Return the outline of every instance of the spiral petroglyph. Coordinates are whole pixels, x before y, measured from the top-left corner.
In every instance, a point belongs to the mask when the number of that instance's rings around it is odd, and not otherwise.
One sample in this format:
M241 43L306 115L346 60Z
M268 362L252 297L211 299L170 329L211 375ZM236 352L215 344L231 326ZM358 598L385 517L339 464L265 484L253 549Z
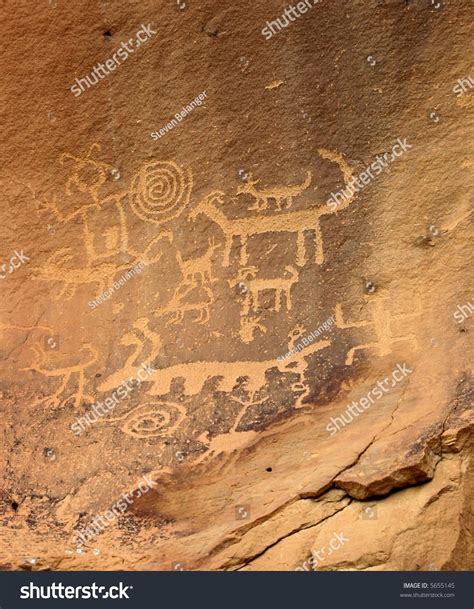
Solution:
M165 223L180 214L189 201L193 181L191 172L183 169L173 162L153 161L142 166L133 179L130 191L130 199L132 210L142 219L157 224Z
M185 415L184 408L177 404L159 402L157 403L148 403L140 406L127 415L122 420L121 430L128 435L139 438L148 438L168 435L176 429L183 419Z

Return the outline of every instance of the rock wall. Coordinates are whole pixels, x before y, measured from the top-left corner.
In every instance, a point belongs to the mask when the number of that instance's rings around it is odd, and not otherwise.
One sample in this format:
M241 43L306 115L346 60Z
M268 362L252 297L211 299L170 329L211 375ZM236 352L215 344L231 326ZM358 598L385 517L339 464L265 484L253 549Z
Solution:
M34 5L25 0L2 4L4 146L1 151L0 380L1 415L0 562L2 569L418 570L472 569L473 426L471 253L473 180L472 5L468 0L343 0L296 3L204 1L112 2L45 0Z

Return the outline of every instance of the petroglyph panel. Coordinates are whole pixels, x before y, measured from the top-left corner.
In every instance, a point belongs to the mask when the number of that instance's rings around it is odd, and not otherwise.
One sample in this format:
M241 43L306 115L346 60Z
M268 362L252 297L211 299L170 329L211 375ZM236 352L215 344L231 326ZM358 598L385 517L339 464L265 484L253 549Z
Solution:
M6 569L172 569L175 562L192 569L295 569L306 560L320 535L336 519L347 527L349 542L328 558L324 569L427 570L426 556L399 540L424 538L436 570L467 568L466 481L468 431L472 424L471 317L467 309L472 223L472 90L456 95L453 89L467 75L472 38L469 2L322 2L267 40L262 28L279 17L267 3L169 2L157 8L151 1L84 3L42 2L33 10L22 0L3 10L5 78L4 139L0 177L0 407L1 434L0 565ZM159 482L89 544L78 549L72 535L111 508L124 491L133 491L145 474ZM104 77L93 76L133 34L142 22L157 32ZM359 500L377 504L378 519L363 520ZM393 385L388 381L398 364L411 372ZM433 521L450 534L432 545Z

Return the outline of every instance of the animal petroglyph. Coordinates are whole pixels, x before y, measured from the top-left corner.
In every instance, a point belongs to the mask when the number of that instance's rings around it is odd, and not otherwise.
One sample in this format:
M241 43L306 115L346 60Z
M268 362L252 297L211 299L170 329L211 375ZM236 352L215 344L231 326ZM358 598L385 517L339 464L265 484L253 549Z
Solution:
M36 202L38 211L48 211L53 214L56 225L66 225L73 222L75 227L82 232L82 240L86 254L82 257L75 247L63 248L50 255L45 264L30 269L34 279L63 283L63 287L54 299L71 298L79 285L97 283L97 296L111 285L117 273L129 269L142 260L147 266L159 262L163 252L156 249L156 245L161 240L173 241L173 234L169 231L162 231L151 239L143 250L132 246L129 241L125 203L127 191L100 199L99 192L113 170L113 165L93 159L93 152L100 150L99 144L93 144L83 159L67 152L61 155L59 162L74 161L72 172L67 181L65 189L67 195L72 196L77 192L89 194L91 203L84 203L77 209L67 212L59 208L57 193L47 198L39 198L33 190L29 188ZM145 208L152 198L162 213L168 196L182 196L183 190L180 185L180 177L184 172L172 163L147 164L135 179L135 188L130 196L136 210L141 205ZM127 263L118 262L118 257L121 253L131 258ZM85 260L85 265L77 267L73 264L73 260ZM105 213L107 217L107 227L102 227ZM171 170L176 169L174 182ZM190 184L185 187L188 197Z
M199 257L185 260L184 261L179 250L176 252L177 259L181 272L183 275L183 281L193 284L199 279L202 284L206 282L210 284L213 282L212 273L212 258L215 251L221 247L221 244L215 244L215 240L209 240L209 246L205 254Z
M377 351L379 358L391 353L393 344L401 342L411 342L415 349L417 349L417 340L414 334L409 334L402 336L394 335L392 331L392 321L404 321L415 318L421 314L421 304L417 300L417 308L414 313L392 314L384 307L389 297L384 297L370 301L371 309L370 313L372 320L370 321L365 320L352 322L344 321L342 306L340 303L336 304L335 311L336 326L341 329L366 327L373 328L378 341L358 345L350 349L347 354L345 361L346 365L352 365L357 351L370 349Z
M28 370L35 371L46 377L62 379L59 388L51 395L44 398L40 398L35 401L35 405L47 403L53 408L62 407L73 398L75 407L79 407L83 400L95 401L93 397L85 393L85 386L87 381L85 373L86 369L96 362L98 358L98 350L92 345L88 343L82 346L82 350L85 354L81 362L73 365L61 368L46 368L45 363L47 356L43 348L40 343L36 343L32 348L34 355L34 360L30 366L22 369L26 371ZM75 384L72 380L75 375L77 375L77 389L73 394L66 392L72 389L68 386Z
M322 216L333 215L346 208L352 201L354 197L354 193L348 198L336 209L332 209L327 202L321 207L266 216L255 216L233 219L229 219L221 208L223 199L223 193L216 191L206 196L189 214L190 219L194 219L199 215L204 215L220 226L225 236L225 244L223 260L223 266L228 267L230 263L230 254L234 238L240 238L240 247L239 264L245 267L248 263L248 255L247 246L249 237L256 235L268 233L288 232L297 234L297 253L296 262L298 266L304 266L308 260L305 245L305 232L310 230L313 234L315 249L315 262L321 265L324 261L324 250L320 224ZM317 150L321 157L337 164L340 168L346 184L352 176L351 170L340 154L326 149Z
M73 257L68 248L64 248L55 252L49 257L44 265L40 267L32 267L31 272L32 278L43 281L48 281L57 282L63 284L59 292L53 296L54 300L59 300L62 298L71 299L80 286L92 283L97 286L96 291L98 295L102 294L106 288L112 285L114 277L121 271L130 270L131 266L130 263L118 265L111 262L101 262L94 265L78 268L67 266Z
M272 368L277 368L281 373L290 372L299 374L301 384L308 365L305 357L330 345L330 341L324 340L314 344L307 348L304 353L298 354L286 362L278 361L274 359L262 361L249 360L229 362L225 361L199 361L174 365L167 368L160 369L153 380L153 386L149 391L149 395L166 395L170 391L172 380L180 378L184 379L184 394L189 395L197 395L202 389L206 381L214 377L220 377L219 390L226 392L231 392L239 378L247 377L247 390L251 392L260 390L266 383L266 373Z
M145 221L160 224L167 222L181 213L188 204L193 184L193 179L190 171L184 170L172 161L153 161L143 165L133 179L130 190L130 203L135 214Z
M136 438L143 438L166 437L171 435L180 424L185 417L186 413L185 409L180 403L162 402L148 403L141 405L122 417L110 418L100 421L103 423L111 423L120 422L122 432Z
M163 315L170 315L170 318L166 325L175 324L182 322L186 313L197 313L198 317L194 320L200 324L204 324L208 322L210 317L210 307L213 303L215 299L211 289L205 285L196 286L192 285L183 284L179 285L170 301L163 307L156 309L155 314L160 316Z
M141 365L146 361L153 362L160 352L162 347L162 343L159 335L149 328L150 319L144 318L139 318L133 323L133 327L131 331L125 333L120 340L121 345L134 347L121 369L102 382L98 388L102 392L107 392L113 390L127 379L131 377L136 377Z
M299 273L293 266L285 266L285 272L286 276L279 278L268 279L256 277L258 270L255 266L243 268L239 270L234 280L228 282L231 287L241 284L245 285L246 290L245 295L244 316L249 313L250 307L254 312L258 311L259 305L259 295L266 290L270 290L275 292L275 305L273 310L279 312L282 305L283 295L285 295L286 301L286 308L288 312L292 309L291 294L291 289L294 284L298 282Z
M308 170L306 180L300 185L275 187L271 189L258 190L254 187L259 183L259 180L252 180L252 174L249 174L246 182L238 187L237 194L249 194L255 198L255 204L247 209L251 210L257 210L259 211L267 209L271 200L275 201L276 209L281 211L283 203L287 209L291 208L294 198L301 194L309 187L313 175Z

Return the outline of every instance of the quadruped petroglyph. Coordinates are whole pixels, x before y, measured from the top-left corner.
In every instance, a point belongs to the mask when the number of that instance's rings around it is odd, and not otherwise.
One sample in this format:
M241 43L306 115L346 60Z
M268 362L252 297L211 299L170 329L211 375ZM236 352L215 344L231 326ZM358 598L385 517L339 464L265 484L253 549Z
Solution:
M283 376L295 409L302 407L310 392L308 368L335 340L333 336L312 342L282 361L280 348L258 357L258 347L279 325L269 321L271 316L299 315L301 295L298 289L307 265L322 267L328 256L321 219L342 213L355 199L355 192L334 210L315 196L314 170L304 171L303 178L287 186L264 187L250 173L234 193L212 190L196 198L192 170L173 161L151 160L139 167L127 185L113 164L100 159L101 147L94 143L83 156L65 152L60 159L61 167L68 168L63 191L40 196L31 189L39 213L48 213L58 231L73 225L80 238L74 246L52 247L42 262L36 260L30 271L33 279L48 283L56 300L65 303L85 291L89 297L104 292L122 272L141 261L153 276L161 273L161 264L174 265L173 287L166 293L158 281L158 291L148 289L136 319L123 328L114 356L116 363L96 385L96 399L136 374L143 362L158 363L156 371L136 392L136 402L125 407L126 414L103 418L104 425L117 424L124 433L135 439L167 439L189 423L186 403L209 386L227 396L235 416L226 433L237 434L249 408L268 408L274 381ZM76 408L85 400L95 400L86 390L87 379L104 360L108 360L107 347L90 335L77 350L76 361L59 368L40 344L33 345L27 370L59 380L59 386L49 397L37 399L37 405L60 406L70 402ZM359 350L370 349L384 357L395 342L407 341L416 346L416 337L408 332L399 336L391 326L396 321L403 322L417 313L390 313L386 299L376 298L369 305L369 319L352 322L345 320L342 303L334 303L337 330L364 328L376 334L374 340L354 346L346 353L345 364L351 367ZM236 306L238 316L228 332L228 356L215 357L210 349L205 357L183 347L183 339L169 339L173 332L195 328L210 340L219 335L214 323L216 311L221 315ZM352 179L352 170L338 151L319 148L319 162L334 164L345 185ZM182 223L198 228L205 226L204 237L192 254L181 249ZM305 324L296 324L289 333L284 329L280 340L284 349L293 348L309 331ZM279 253L270 269L260 264L254 238L265 235L268 251ZM230 202L242 196L253 199L244 216L232 217ZM134 293L141 294L144 272L134 278ZM181 346L172 358L165 356L169 344ZM293 241L282 250L281 236L286 233ZM118 293L101 306L114 301L124 307ZM245 397L234 395L237 387L244 387ZM114 219L103 229L104 214ZM178 386L183 402L172 395ZM306 239L311 235L314 244L310 251ZM206 444L219 445L213 435ZM231 356L237 346L241 354Z

